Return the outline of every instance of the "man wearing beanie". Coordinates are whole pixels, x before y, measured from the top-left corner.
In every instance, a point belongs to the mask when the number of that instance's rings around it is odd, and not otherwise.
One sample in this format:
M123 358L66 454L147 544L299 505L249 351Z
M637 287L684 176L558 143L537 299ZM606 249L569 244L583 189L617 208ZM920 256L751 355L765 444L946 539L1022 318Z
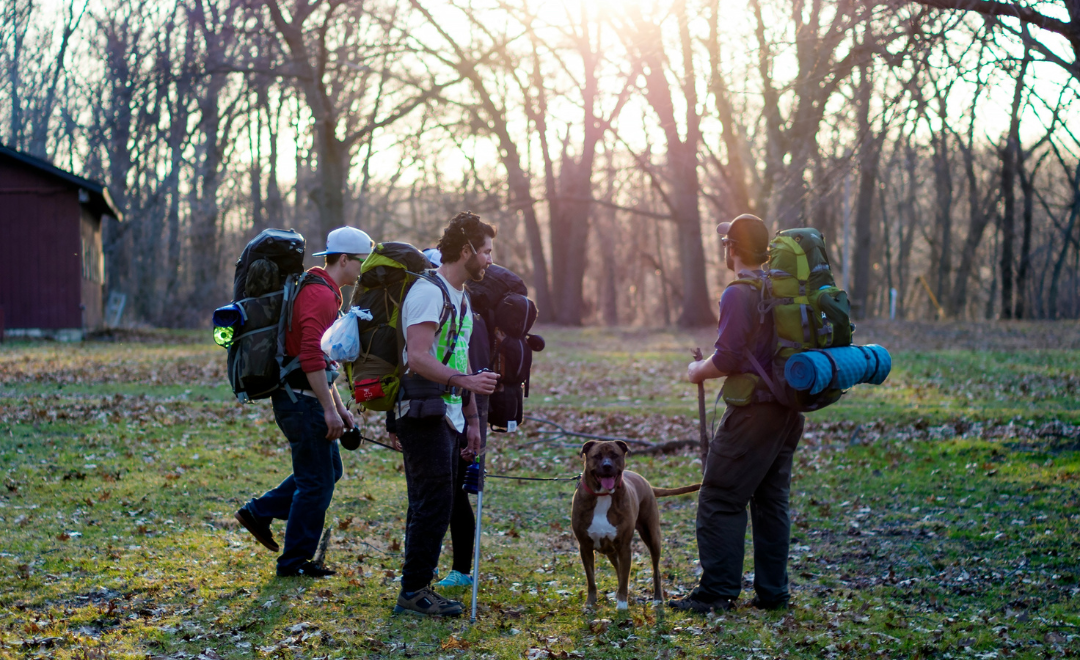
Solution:
M688 365L688 378L693 384L724 376L726 409L710 446L699 496L696 530L702 573L699 584L688 596L667 603L674 609L701 613L732 609L741 591L748 503L752 520L754 556L754 587L756 595L750 605L762 609L787 608L789 597L787 567L790 532L789 501L792 458L803 431L803 415L780 404L756 375L753 359L766 371L771 369L775 345L772 313L760 314L762 266L767 259L769 232L760 218L746 214L718 226L727 266L739 279L726 288L720 299L718 337L713 355ZM738 383L743 386L741 392L734 392Z

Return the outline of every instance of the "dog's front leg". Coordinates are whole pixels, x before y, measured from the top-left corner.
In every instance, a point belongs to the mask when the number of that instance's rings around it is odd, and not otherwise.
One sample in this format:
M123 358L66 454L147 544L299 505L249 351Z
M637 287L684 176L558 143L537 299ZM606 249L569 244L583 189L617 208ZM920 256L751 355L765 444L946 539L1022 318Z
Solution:
M618 547L617 554L613 554L612 557L618 577L617 606L617 610L628 610L628 591L629 577L631 565L631 545L632 537Z
M581 558L587 581L588 596L586 601L585 608L590 610L594 608L597 600L597 589L595 581L595 558L592 544L580 543L579 546Z

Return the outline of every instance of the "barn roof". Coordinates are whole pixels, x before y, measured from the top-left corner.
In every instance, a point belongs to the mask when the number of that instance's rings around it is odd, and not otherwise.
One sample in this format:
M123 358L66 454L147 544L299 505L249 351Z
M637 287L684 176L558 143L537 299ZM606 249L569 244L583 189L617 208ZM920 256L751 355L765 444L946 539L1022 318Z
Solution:
M84 203L95 216L109 215L119 220L124 219L114 203L106 187L101 183L81 177L56 167L49 162L0 144L0 157L4 157L14 160L86 191L89 199Z

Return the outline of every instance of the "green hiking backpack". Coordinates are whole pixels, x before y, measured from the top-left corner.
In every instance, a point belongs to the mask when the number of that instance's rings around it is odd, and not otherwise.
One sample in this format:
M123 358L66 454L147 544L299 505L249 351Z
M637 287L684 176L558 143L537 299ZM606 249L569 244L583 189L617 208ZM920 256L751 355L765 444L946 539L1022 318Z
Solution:
M828 388L814 396L794 390L785 381L783 370L789 357L803 351L846 346L851 344L855 326L850 319L850 304L847 293L836 286L823 237L816 228L797 228L778 232L769 245L769 256L763 278L742 278L728 285L745 284L752 286L760 292L761 298L758 308L763 323L765 314L772 313L776 342L770 375L764 365L760 365L748 349L747 355L757 374L744 374L730 378L725 383L725 401L737 405L747 404L760 377L777 400L789 407L802 411L818 410L839 400L844 390Z
M404 328L400 327L400 308L413 284L419 279L425 279L436 285L443 294L444 305L440 314L439 329L449 320L456 328L457 312L441 279L430 270L430 264L425 256L412 245L402 242L378 243L362 265L360 278L352 299L352 306L370 311L372 320L358 320L360 347L359 357L346 367L346 375L355 401L366 409L376 411L390 411L398 400L402 374L402 355L405 345ZM446 354L447 362L453 352L452 348Z

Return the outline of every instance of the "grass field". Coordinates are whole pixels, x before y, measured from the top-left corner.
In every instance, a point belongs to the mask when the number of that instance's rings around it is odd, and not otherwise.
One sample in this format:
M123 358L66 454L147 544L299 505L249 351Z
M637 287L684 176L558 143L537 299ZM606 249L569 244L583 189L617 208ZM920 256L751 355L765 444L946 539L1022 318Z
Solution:
M894 373L883 387L859 387L836 406L810 416L794 470L791 570L795 608L767 614L748 608L706 618L653 609L644 600L652 579L646 552L637 542L630 614L616 615L614 572L604 559L597 564L602 600L595 612L583 613L584 580L569 523L572 482L489 481L485 495L479 620L423 620L393 615L406 507L399 455L373 445L343 456L346 468L327 517L334 533L327 559L340 573L323 581L274 577L274 557L235 526L231 513L290 473L288 451L266 403L240 408L224 384L224 351L189 333L153 333L146 342L0 344L0 529L0 657L131 658L485 657L489 658L1070 657L1080 656L1080 334L1076 325L1012 326L869 326L860 332L893 350ZM537 356L528 413L576 431L656 441L697 437L696 390L682 380L691 347L712 345L711 333L544 329L550 350ZM572 476L581 469L575 450L582 440L539 433L555 427L531 421L519 434L492 437L489 472L517 476ZM688 592L696 583L695 498L662 499L664 586L670 596ZM693 483L701 477L695 450L673 455L630 456L628 465L661 487ZM934 350L918 350L918 332L933 337ZM378 418L366 420L368 435L378 432ZM440 570L449 570L449 539Z

